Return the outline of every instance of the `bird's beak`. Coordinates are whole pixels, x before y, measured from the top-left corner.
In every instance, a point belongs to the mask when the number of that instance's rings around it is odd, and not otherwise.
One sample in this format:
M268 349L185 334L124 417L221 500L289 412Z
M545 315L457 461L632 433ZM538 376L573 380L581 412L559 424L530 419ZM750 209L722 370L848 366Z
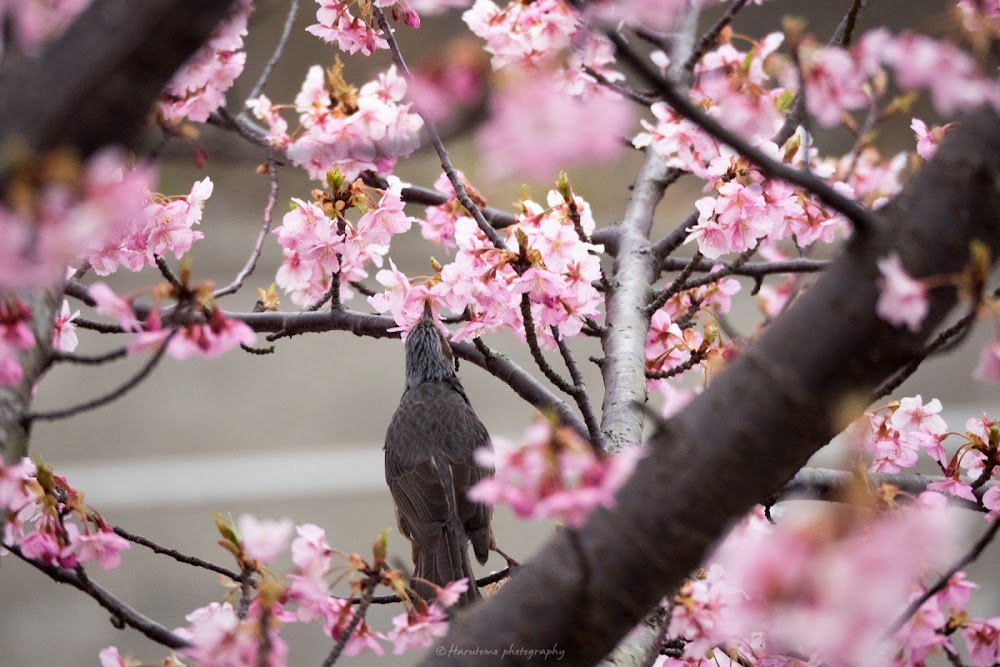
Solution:
M434 323L435 319L431 307L431 303L429 299L426 299L424 305L424 309L423 314L421 320L430 323Z

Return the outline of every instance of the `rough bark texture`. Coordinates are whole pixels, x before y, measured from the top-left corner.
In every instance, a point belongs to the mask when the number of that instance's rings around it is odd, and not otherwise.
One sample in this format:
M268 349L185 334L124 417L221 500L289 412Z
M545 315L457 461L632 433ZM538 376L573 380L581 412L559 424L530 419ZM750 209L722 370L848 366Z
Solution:
M20 145L38 152L58 146L73 146L84 158L106 144L121 144L131 147L154 99L177 68L203 43L231 5L231 0L204 0L195 3L182 0L147 0L141 3L124 0L98 0L57 40L36 59L14 57L0 72L0 149L7 151ZM42 290L18 296L33 309L32 327L39 345L19 356L25 377L19 386L0 388L0 450L6 463L18 460L28 452L28 433L21 420L30 405L31 388L46 364L53 318L60 294ZM0 190L2 190L8 163L0 159Z
M910 358L958 300L954 288L933 290L931 311L919 333L893 327L876 317L877 277L876 259L895 249L909 272L918 277L956 273L969 263L969 242L976 238L989 246L996 257L1000 246L1000 120L993 111L983 111L965 119L951 131L935 157L879 215L882 223L877 231L851 244L815 285L675 419L659 428L651 443L651 452L621 493L613 511L596 511L582 529L560 531L532 562L522 567L496 598L456 619L441 646L470 650L464 662L487 664L506 649L543 649L558 645L567 664L593 664L606 654L666 592L677 586L733 521L780 489L810 457L864 407L862 396ZM449 658L432 650L423 664L445 664ZM512 664L527 662L527 656L507 655Z

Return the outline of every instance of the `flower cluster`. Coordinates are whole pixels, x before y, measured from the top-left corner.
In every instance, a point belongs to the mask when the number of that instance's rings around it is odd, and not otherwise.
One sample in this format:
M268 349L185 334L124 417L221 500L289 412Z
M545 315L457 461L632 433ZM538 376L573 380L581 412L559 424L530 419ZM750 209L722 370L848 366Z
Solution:
M375 19L370 7L359 3L360 15L356 16L350 12L352 2L341 0L316 0L320 6L316 13L317 23L307 26L306 31L329 43L336 43L341 50L351 54L359 51L366 56L371 55L375 50L388 48L388 43L380 28L374 26ZM379 7L391 7L398 5L405 23L412 28L419 27L420 19L417 13L406 0L376 0L375 5ZM393 15L397 14L394 7Z
M243 38L247 33L247 20L253 8L252 0L238 0L233 6L230 16L217 27L209 39L185 64L174 76L161 93L159 107L165 119L169 121L179 121L185 118L198 122L205 122L211 113L220 108L225 102L225 94L242 72L246 62L246 53L240 50L243 46Z
M110 148L97 153L82 166L71 155L55 152L28 163L16 165L13 169L7 205L0 205L0 286L11 288L34 286L51 286L64 279L67 266L82 256L89 256L94 243L119 229L131 227L144 218L143 201L150 182L150 170L140 167L132 169L126 167L124 153Z
M386 545L384 534L375 544L375 562L367 563L357 554L341 554L329 547L324 530L312 524L295 526L296 537L289 543L293 527L291 520L260 520L244 514L235 524L227 517L217 517L217 525L223 538L219 543L234 555L244 568L262 575L244 619L229 602L213 602L186 615L188 625L174 630L175 634L193 644L180 652L204 667L266 664L272 667L288 665L288 648L280 634L283 626L292 623L322 622L325 634L335 642L344 641L342 655L350 657L367 650L381 657L386 652L382 642L391 642L394 654L427 647L446 632L448 624L447 608L456 603L470 584L464 579L436 589L436 599L426 601L413 599L399 572L383 569ZM385 633L374 630L349 598L333 595L336 581L357 574L367 577L377 576L380 583L393 589L402 600L407 609L392 619L393 627ZM129 664L113 646L101 651L102 666L120 667ZM293 570L281 577L270 570L270 562L290 551ZM270 652L265 663L258 657L264 644L260 639L263 612L267 609ZM357 593L364 584L352 579L350 588Z
M194 242L204 237L203 233L193 228L201 222L206 201L211 197L214 187L211 179L207 177L194 183L188 195L171 197L146 192L140 201L144 205L141 213L130 218L120 217L119 222L91 246L85 257L96 273L103 276L113 273L121 266L131 271L139 271L145 266L155 266L156 257L163 257L168 251L179 259L189 252Z
M556 427L548 420L538 420L529 427L522 442L517 445L494 439L494 448L477 451L477 461L481 464L496 469L493 477L482 480L469 490L469 498L491 505L508 504L517 516L536 518L556 517L569 526L580 526L594 507L612 507L617 490L631 474L639 460L645 453L642 447L631 447L613 455L599 456L593 448L569 427Z
M727 666L744 665L883 664L901 667L916 667L944 649L955 651L949 635L960 628L974 666L986 666L1000 646L995 629L996 619L970 618L966 609L974 586L960 571L887 641L886 633L908 604L926 589L922 581L936 577L935 569L948 563L955 536L955 519L946 512L944 496L928 491L909 506L888 509L799 506L788 512L776 512L777 526L769 524L759 508L735 528L701 570L684 583L674 596L667 645L683 652L680 657L662 658L655 664L667 667L692 667L707 662Z
M463 19L472 32L486 41L485 50L492 55L492 65L495 70L510 66L517 68L535 67L554 58L561 51L569 47L574 33L581 27L579 15L562 0L540 0L529 3L512 2L502 9L491 0L476 0L472 7L463 14Z
M7 549L18 549L21 555L49 566L71 569L91 561L106 570L117 568L121 561L120 552L130 548L130 544L118 535L101 517L84 505L82 494L70 486L67 480L26 458L7 467L0 463L0 514L3 518L3 525L1 554Z
M523 294L527 296L535 334L543 346L556 347L553 326L559 336L574 336L581 331L584 317L594 316L602 299L592 283L600 278L599 246L583 240L595 227L588 203L571 193L568 182L563 179L559 190L549 191L546 208L528 198L522 202L517 224L505 229L507 249L497 249L463 209L453 201L438 207L428 208L428 221L421 223L424 236L446 243L456 242L458 249L452 263L436 267L437 274L424 285L413 285L407 277L395 269L380 272L376 279L388 288L386 294L370 298L371 305L381 312L390 312L401 327L407 330L419 318L425 299L430 298L435 309L446 308L455 313L465 313L465 320L453 336L456 341L478 337L485 333L508 328L523 339L526 335L521 307ZM440 179L437 187L447 192L454 192Z
M370 262L380 267L393 235L406 232L412 224L404 212L401 197L402 183L396 176L388 176L388 185L376 203L358 181L346 185L337 171L330 180L333 195L314 189L314 203L293 198L291 211L284 216L282 223L274 232L283 250L283 261L276 277L276 284L289 293L293 302L303 306L319 301L327 292L333 279L339 280L342 287L341 297L348 298L352 295L349 284L367 277L367 267ZM356 224L352 224L343 214L351 206L364 211Z
M408 155L419 146L418 134L423 125L420 116L410 111L410 104L402 104L408 86L393 66L359 89L346 83L339 65L325 71L319 66L312 66L295 101L295 109L299 116L300 130L289 136L287 122L280 116L280 110L264 96L248 102L255 115L269 124L268 139L275 145L287 148L287 155L296 165L305 169L313 179L324 180L329 172L337 170L349 181L368 170L384 176L391 173L398 158Z
M954 453L950 456L942 444L949 434L947 426L940 414L942 407L940 401L934 399L925 404L918 395L892 402L884 408L868 412L851 426L849 431L863 450L872 454L873 462L870 468L872 472L895 472L917 465L919 452L923 451L932 458L945 476L944 480L930 484L930 489L978 503L975 490L983 486L992 479L1000 479L1000 424L984 415L966 420L961 442ZM983 495L982 504L989 512L987 519L994 519L1000 512L1000 485L990 487Z
M32 314L31 308L15 296L9 296L0 300L0 387L19 384L23 377L23 370L18 359L18 354L35 346L35 337L30 326Z

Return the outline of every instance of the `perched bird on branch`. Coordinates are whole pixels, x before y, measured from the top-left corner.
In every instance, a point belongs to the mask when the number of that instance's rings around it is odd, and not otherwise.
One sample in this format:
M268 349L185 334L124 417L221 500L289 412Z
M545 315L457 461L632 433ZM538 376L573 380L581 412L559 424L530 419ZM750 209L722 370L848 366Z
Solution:
M469 578L469 588L458 604L465 604L479 597L468 553L469 541L479 562L484 564L494 543L491 526L492 508L467 498L467 490L494 471L476 463L474 454L477 449L491 446L487 430L474 411L456 374L453 355L449 342L438 328L428 304L420 321L410 330L405 342L405 390L387 431L385 443L385 475L395 506L400 531L411 541L415 572L411 586L422 598L434 600L434 592L427 582L441 586L461 578Z

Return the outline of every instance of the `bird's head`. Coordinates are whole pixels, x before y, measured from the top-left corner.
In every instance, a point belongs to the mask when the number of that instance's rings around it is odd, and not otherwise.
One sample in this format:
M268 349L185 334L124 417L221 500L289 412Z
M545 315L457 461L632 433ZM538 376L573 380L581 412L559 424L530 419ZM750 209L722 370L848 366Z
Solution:
M441 382L455 377L454 359L450 344L441 331L428 301L425 305L422 317L410 330L405 340L406 364L406 388L427 382Z

